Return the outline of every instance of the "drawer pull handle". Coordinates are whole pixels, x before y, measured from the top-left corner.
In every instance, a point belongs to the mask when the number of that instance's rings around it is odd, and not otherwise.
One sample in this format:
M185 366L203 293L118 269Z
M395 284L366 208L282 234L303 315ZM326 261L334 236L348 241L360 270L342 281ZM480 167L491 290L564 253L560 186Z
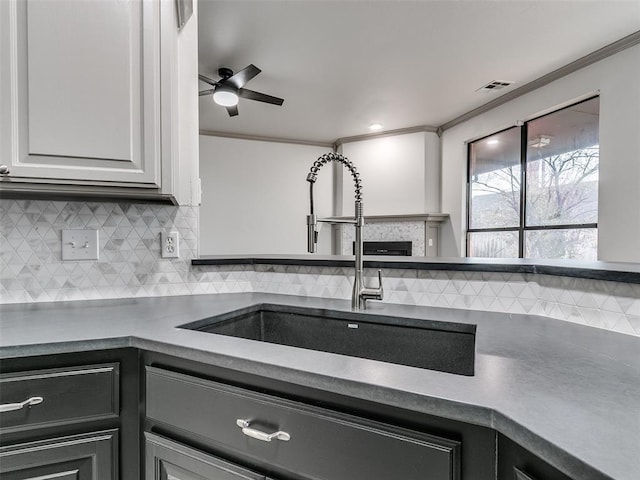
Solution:
M32 397L22 402L16 403L12 403L4 404L0 405L0 412L7 412L12 411L19 410L27 406L31 406L39 404L43 402L43 397Z
M289 433L282 431L278 431L270 434L250 427L250 423L248 420L238 419L237 418L236 423L242 430L243 434L261 441L270 442L274 439L285 441L289 441L291 437Z

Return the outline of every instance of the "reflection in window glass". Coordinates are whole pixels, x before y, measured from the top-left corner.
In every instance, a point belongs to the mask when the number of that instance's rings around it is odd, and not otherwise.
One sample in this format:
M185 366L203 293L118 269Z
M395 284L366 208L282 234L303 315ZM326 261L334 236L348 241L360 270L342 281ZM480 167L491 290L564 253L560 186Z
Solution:
M598 190L599 176L599 98L596 97L526 122L518 126L469 143L468 191L467 255L483 257L515 257L596 260L597 255Z
M505 232L477 232L469 233L468 239L469 257L475 257L504 258L518 258L519 251L518 244L518 231L507 231Z
M593 99L535 120L528 123L526 195L526 226L568 225L596 223L598 218L598 182L599 160L598 120L599 98Z
M520 210L521 167L520 156L520 128L515 127L474 143L470 146L470 175L469 224L470 228L492 228L515 227L519 226Z
M563 229L535 230L525 232L525 249L527 258L568 259L597 260L597 229L591 228L589 229Z

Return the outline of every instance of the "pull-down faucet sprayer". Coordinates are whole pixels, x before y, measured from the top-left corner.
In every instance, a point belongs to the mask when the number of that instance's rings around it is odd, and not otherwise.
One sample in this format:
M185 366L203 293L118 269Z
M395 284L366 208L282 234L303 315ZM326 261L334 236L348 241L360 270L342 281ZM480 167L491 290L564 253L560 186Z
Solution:
M353 310L362 310L366 308L366 299L383 300L382 278L380 269L378 273L379 286L375 288L365 287L363 277L363 246L362 229L365 223L363 214L362 193L362 187L360 177L353 163L343 156L336 153L328 153L318 158L313 164L307 177L310 187L310 213L307 217L308 249L309 253L315 253L318 239L317 224L319 222L334 224L342 223L355 224L355 272L351 304ZM355 191L355 212L354 219L340 219L318 218L314 211L313 185L316 181L319 168L330 162L338 162L348 169L354 181Z

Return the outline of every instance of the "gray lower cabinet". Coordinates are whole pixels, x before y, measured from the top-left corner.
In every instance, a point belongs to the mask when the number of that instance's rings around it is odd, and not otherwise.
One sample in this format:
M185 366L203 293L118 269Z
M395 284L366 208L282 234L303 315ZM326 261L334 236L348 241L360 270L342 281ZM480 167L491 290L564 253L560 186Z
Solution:
M503 435L499 433L497 437L498 443L498 451L497 480L571 480L571 478L550 465L545 461ZM582 478L588 478L589 474L585 473Z
M117 429L56 438L7 446L0 448L0 473L3 480L55 479L60 480L114 480L118 479L117 449L118 441Z
M119 363L114 363L37 370L4 374L0 374L0 434L46 428L92 421L118 418L119 412Z
M515 480L536 480L518 468L517 467L513 467L514 477L515 475Z
M0 368L0 479L5 480L73 480L139 480L140 472L139 402L137 393L139 386L138 353L130 349L111 350L9 359L3 359Z
M146 432L145 437L145 480L266 480L264 476L260 475L241 467L210 455L157 435Z
M460 442L416 431L406 429L223 384L206 379L153 367L146 367L146 418L157 425L163 432L172 431L181 438L188 438L225 458L232 458L259 470L287 478L322 480L386 480L395 478L406 480L458 480L460 476ZM148 480L166 477L147 477Z

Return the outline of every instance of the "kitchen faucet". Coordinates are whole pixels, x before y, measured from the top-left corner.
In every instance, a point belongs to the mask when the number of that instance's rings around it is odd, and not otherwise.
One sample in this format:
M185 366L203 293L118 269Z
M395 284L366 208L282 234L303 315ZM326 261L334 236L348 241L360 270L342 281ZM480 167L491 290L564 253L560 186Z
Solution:
M360 177L353 163L343 156L336 153L328 153L318 158L313 164L307 177L310 187L310 215L307 215L308 253L315 253L318 239L317 222L333 224L355 224L355 272L351 305L353 310L364 310L366 306L366 301L371 299L378 300L383 300L382 274L378 269L378 288L372 288L365 286L363 278L363 246L362 229L365 223L363 215L362 188ZM338 162L344 165L352 175L355 186L355 215L353 219L318 218L314 212L313 186L317 178L317 174L321 167L330 162Z

